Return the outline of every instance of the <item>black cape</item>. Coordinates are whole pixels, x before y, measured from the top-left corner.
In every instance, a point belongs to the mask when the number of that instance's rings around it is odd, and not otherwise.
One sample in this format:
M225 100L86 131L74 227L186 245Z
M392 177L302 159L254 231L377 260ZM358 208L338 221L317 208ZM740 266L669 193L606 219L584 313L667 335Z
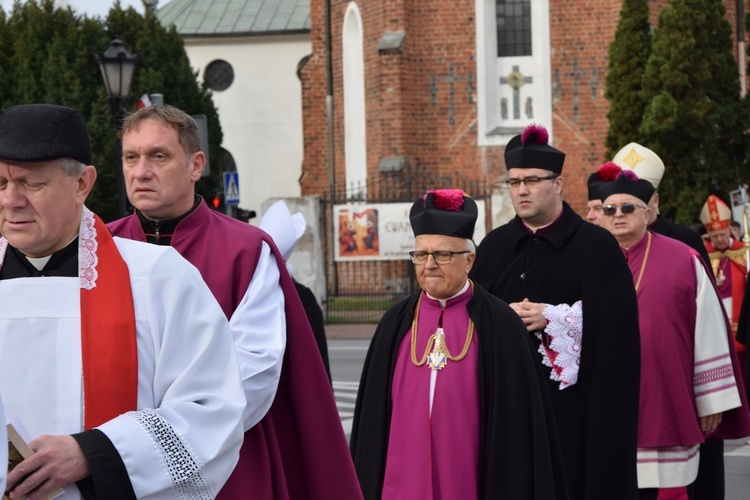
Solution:
M738 322L738 327L736 339L746 345L750 344L750 311L747 310L750 308L750 293L748 293L750 285L750 274L748 274L748 278L746 282L746 292L743 297L743 301L740 312L740 316ZM749 368L746 375L745 386L748 401L750 401L750 369ZM747 362L750 362L750 349L745 352Z
M533 302L571 305L582 299L583 309L582 353L578 383L561 391L557 383L549 379L550 368L543 367L556 421L565 464L569 499L638 499L636 464L640 371L640 340L637 303L632 275L617 242L609 231L584 221L565 202L561 217L538 236L529 232L517 216L507 224L491 231L480 244L471 274L476 282L506 303L519 302L526 298ZM535 336L530 335L536 346L540 343Z
M316 343L320 352L329 381L331 381L330 367L325 329L325 321L323 312L312 290L304 285L298 282L293 278L294 284L301 301L315 338Z
M539 359L520 319L508 306L489 294L479 286L475 286L473 296L467 306L470 317L475 322L479 348L480 433L479 488L481 498L517 500L549 500L566 498L561 456L554 423L550 418L550 402L545 390ZM364 365L355 410L350 444L358 476L366 499L377 499L381 497L388 443L391 409L391 385L399 345L410 328L419 294L418 292L390 308L382 318L373 337Z
M662 216L658 215L656 220L648 229L655 233L663 235L682 242L699 252L705 263L711 268L709 257L704 243L700 235L694 230L688 227L676 224Z

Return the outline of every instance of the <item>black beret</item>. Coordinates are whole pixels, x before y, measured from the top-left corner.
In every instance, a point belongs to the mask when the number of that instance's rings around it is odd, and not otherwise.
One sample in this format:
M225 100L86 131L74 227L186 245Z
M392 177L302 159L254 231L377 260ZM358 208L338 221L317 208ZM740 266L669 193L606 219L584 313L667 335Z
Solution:
M469 239L473 238L474 229L478 214L478 209L475 201L458 190L438 190L427 192L424 196L414 202L410 212L410 222L415 236L423 234L430 234L450 236Z
M87 165L92 165L92 156L90 142L86 124L81 114L72 108L49 104L25 104L8 107L0 116L0 159L23 162L42 162L65 158L71 158Z
M597 190L603 203L609 196L616 194L627 194L637 197L647 205L655 190L652 184L644 179L632 179L636 175L631 171L627 171L629 174L621 173L615 180L603 183Z
M599 188L606 182L600 178L598 172L594 172L594 173L590 175L587 181L588 193L588 201L601 199L600 197Z

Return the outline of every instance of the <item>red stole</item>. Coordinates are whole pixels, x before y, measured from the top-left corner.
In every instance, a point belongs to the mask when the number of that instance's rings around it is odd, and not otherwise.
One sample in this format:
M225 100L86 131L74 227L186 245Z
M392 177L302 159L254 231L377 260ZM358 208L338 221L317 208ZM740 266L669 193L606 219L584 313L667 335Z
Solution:
M726 311L731 323L733 335L736 338L739 318L743 301L746 283L746 250L744 245L741 241L732 240L730 247L723 251L716 250L711 243L707 243L706 247L711 262L711 266L715 276L721 271L725 274L725 279L729 281L729 286L732 299L732 311ZM735 348L739 354L746 352L746 346L735 339Z
M135 315L128 267L119 252L109 231L99 217L93 214L97 248L91 249L96 258L92 265L98 274L94 287L90 289L80 288L82 362L84 394L84 429L89 430L137 407L138 372ZM83 240L80 244L90 244L92 240ZM88 218L89 214L84 213L84 219Z

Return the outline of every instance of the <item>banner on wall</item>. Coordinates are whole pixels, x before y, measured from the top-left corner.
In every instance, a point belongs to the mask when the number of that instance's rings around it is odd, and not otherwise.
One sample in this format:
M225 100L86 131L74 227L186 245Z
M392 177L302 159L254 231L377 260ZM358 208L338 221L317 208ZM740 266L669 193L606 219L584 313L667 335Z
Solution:
M335 261L376 260L409 260L408 252L414 250L414 239L409 218L412 203L392 203L388 204L350 204L334 206L334 233L336 236ZM485 200L476 200L479 213L474 234L474 241L477 245L485 235Z

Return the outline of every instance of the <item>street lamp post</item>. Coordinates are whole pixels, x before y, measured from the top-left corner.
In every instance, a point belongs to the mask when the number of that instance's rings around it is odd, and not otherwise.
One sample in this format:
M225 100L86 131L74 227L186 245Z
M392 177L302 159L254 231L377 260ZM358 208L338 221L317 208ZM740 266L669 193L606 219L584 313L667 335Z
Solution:
M129 53L117 36L104 53L95 54L95 58L99 65L110 102L115 104L111 108L112 118L118 132L117 147L118 158L116 164L118 168L117 178L118 194L118 216L123 217L127 215L126 191L122 167L122 148L120 132L124 116L123 111L123 102L129 94L137 58L137 55Z

